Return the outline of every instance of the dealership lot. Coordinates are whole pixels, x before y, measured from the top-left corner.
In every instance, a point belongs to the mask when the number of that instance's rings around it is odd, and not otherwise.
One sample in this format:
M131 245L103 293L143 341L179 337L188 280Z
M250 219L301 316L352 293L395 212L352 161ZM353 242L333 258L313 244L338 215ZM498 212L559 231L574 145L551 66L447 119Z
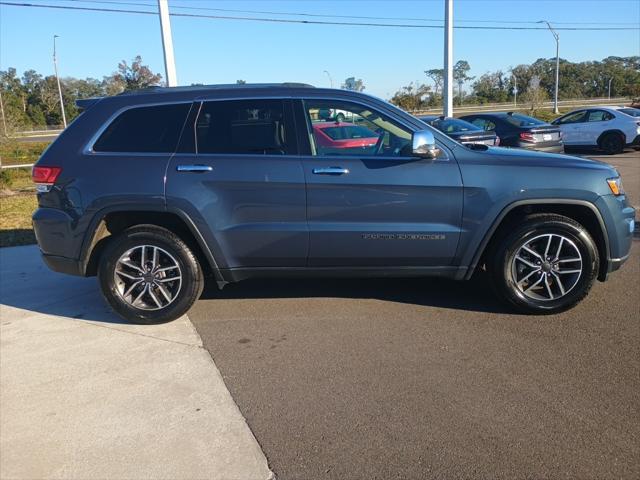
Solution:
M515 477L636 478L640 475L640 431L637 382L640 375L640 258L637 240L628 263L605 284L597 283L589 297L575 309L559 315L540 317L514 315L497 303L481 278L466 284L437 280L263 280L229 285L220 293L211 285L189 315L278 478L378 478L457 477L511 478ZM640 206L640 152L629 151L613 157L581 153L612 164L620 171L632 203Z

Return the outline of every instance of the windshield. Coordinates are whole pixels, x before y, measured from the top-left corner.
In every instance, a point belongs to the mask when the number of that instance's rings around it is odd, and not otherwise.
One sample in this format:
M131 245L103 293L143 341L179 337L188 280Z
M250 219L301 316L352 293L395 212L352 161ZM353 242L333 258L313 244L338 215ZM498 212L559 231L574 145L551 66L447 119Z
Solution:
M513 114L504 115L502 118L513 125L518 127L522 127L542 125L546 123L535 118L520 114L515 113Z

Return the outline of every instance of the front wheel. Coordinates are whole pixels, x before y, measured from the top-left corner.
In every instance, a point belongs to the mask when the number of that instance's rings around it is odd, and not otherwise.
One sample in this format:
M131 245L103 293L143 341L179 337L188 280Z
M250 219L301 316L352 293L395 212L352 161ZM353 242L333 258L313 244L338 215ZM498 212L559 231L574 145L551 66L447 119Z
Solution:
M133 323L146 324L164 323L178 318L184 314L200 296L204 283L202 270L194 254L180 238L168 230L153 225L143 225L128 229L111 240L101 257L98 272L99 281L103 295L115 312L125 319Z
M493 285L498 294L523 313L546 314L557 313L571 308L585 298L592 286L598 274L599 258L597 247L586 229L581 225L568 217L552 214L538 214L527 217L521 225L503 239L494 251L488 264Z

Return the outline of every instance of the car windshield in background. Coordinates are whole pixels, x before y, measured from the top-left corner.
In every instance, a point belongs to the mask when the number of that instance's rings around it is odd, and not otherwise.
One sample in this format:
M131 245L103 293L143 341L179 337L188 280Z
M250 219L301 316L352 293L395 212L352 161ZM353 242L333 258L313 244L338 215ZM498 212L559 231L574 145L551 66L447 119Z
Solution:
M365 127L353 125L338 124L335 126L321 128L324 133L333 140L342 140L368 138L377 138L378 134Z
M640 109L632 108L622 108L618 110L618 111L631 116L636 117L640 117Z
M502 118L513 125L519 127L525 127L543 125L546 123L535 118L515 113L513 114L508 114L503 116Z
M439 119L432 122L432 125L441 131L448 134L451 133L458 133L483 130L478 127L468 122L462 120L454 119L447 119L439 120Z

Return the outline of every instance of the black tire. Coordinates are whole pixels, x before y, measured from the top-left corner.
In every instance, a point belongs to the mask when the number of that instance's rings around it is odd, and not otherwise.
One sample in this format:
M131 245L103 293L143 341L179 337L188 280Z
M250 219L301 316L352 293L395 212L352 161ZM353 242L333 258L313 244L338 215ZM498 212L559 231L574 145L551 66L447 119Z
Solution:
M155 324L168 322L176 319L185 314L201 294L204 286L203 272L195 255L179 237L167 229L152 225L139 225L128 229L119 234L110 241L99 260L98 272L99 282L103 296L117 314L131 323L144 324ZM149 283L149 287L161 303L170 302L160 308L149 302L148 307L157 309L150 310L134 306L123 297L123 283L126 279L115 273L116 267L121 256L133 249L141 249L142 245L154 247L163 255L178 266L180 270L173 270L171 275L180 275L180 281L162 277L165 292L175 293L171 301L163 299L159 291L160 286L155 283ZM146 280L136 279L131 282L142 282L145 287L138 285L129 298L133 299L133 295L146 288ZM128 274L143 275L135 270L129 270ZM142 301L150 294L143 294ZM166 274L158 273L156 277Z
M599 146L606 154L610 155L622 153L625 145L623 137L618 133L611 132L604 135L599 141Z
M524 218L522 222L499 240L491 251L487 263L489 274L494 291L520 312L531 314L554 314L570 309L586 297L598 275L599 265L599 256L597 247L586 229L579 223L567 217L554 214L534 214ZM546 260L541 264L537 264L540 260L522 249L525 244L533 249L537 242L547 242L549 238L557 240L545 249L553 253L564 249L559 257L572 258L565 253L579 251L580 262L569 263L566 259L559 262ZM528 256L527 261L535 263L534 268L529 268L520 255L516 261L516 254L524 253ZM526 274L538 268L542 270L533 274L530 280L520 285ZM581 273L569 273L580 266ZM539 278L543 278L538 285L534 285ZM532 297L550 297L544 299ZM519 270L523 270L518 278ZM564 277L565 272L570 275Z

